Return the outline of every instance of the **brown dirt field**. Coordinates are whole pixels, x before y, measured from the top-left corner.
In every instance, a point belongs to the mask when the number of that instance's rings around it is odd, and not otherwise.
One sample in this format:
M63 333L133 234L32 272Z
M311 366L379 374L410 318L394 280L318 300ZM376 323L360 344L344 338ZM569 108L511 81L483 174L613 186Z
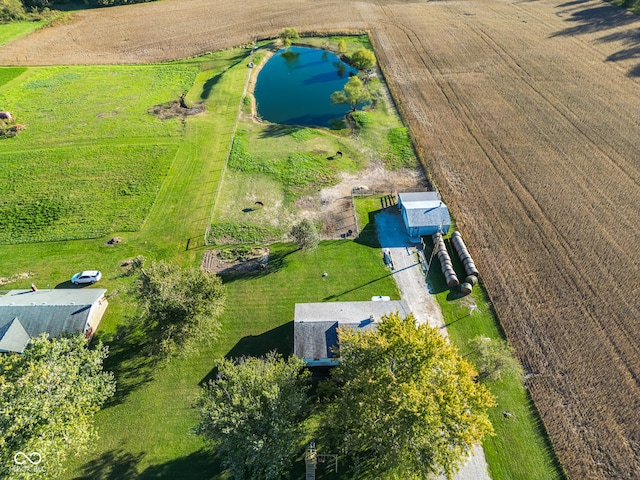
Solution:
M521 2L502 0L439 1L435 2L287 0L270 2L215 0L168 0L161 2L76 13L73 21L39 31L0 49L0 63L10 65L132 63L187 57L275 34L286 25L302 31L369 29L390 86L416 141L421 156L450 207L479 268L506 333L527 368L530 391L562 464L573 479L640 479L640 249L640 19L607 4L591 0Z

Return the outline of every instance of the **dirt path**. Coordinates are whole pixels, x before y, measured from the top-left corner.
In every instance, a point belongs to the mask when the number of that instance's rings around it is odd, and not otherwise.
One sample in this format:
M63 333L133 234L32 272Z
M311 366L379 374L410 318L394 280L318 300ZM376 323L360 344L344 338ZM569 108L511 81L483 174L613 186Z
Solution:
M415 316L418 323L425 323L434 328L438 328L445 338L448 334L441 310L434 296L430 293L421 264L418 258L418 250L421 246L410 243L401 216L395 207L391 207L376 215L376 226L378 238L383 251L388 249L394 266L394 278L400 291L402 299L406 301L411 311ZM474 450L474 455L469 458L458 473L454 476L454 480L490 480L487 465L482 447L478 444Z

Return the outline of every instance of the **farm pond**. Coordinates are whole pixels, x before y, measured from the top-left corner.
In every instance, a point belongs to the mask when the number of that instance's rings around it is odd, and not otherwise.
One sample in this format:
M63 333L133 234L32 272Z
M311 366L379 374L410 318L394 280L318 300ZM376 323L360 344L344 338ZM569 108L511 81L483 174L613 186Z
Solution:
M291 47L279 51L267 61L259 73L254 92L258 113L264 120L278 124L342 128L344 116L350 109L348 105L331 103L330 97L333 92L342 90L351 75L356 75L358 71L340 60L335 54L321 49L302 47Z

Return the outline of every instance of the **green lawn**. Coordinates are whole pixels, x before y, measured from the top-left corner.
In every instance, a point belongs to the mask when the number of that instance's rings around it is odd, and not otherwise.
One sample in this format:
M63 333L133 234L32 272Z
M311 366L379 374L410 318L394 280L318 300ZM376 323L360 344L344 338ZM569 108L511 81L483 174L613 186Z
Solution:
M128 471L128 479L140 474L144 478L153 478L157 472L171 472L180 465L179 479L211 478L217 468L213 455L202 453L203 444L200 439L190 434L190 429L197 423L196 412L191 406L199 390L199 384L210 375L216 358L224 356L260 355L274 349L288 355L292 351L294 306L296 302L368 300L375 295L388 295L395 299L399 298L394 281L381 261L378 250L352 241L323 241L315 251L300 251L290 244L276 244L272 246L270 265L266 272L225 279L228 291L227 307L222 319L222 330L219 342L196 355L176 359L156 370L141 363L134 346L128 351L117 350L118 371L126 380L123 386L131 389L120 392L116 404L102 410L95 419L101 439L91 454L71 462L72 471L69 478L106 479ZM110 340L110 334L103 331L103 338Z
M18 38L34 31L47 24L50 20L43 20L41 21L28 21L14 22L6 24L0 24L0 45L6 44Z

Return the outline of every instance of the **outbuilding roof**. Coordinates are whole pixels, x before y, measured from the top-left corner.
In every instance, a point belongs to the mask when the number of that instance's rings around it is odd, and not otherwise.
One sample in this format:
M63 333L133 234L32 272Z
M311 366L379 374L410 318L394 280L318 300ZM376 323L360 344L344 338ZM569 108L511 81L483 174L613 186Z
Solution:
M438 192L416 192L398 193L399 206L406 212L406 222L408 227L437 226L449 226L451 221L447 206L441 200Z
M347 302L305 303L295 305L294 332L294 354L303 359L310 360L330 359L335 357L333 350L338 346L337 327L347 327L363 331L374 329L382 316L397 312L404 318L411 312L405 301L399 301L369 301Z

